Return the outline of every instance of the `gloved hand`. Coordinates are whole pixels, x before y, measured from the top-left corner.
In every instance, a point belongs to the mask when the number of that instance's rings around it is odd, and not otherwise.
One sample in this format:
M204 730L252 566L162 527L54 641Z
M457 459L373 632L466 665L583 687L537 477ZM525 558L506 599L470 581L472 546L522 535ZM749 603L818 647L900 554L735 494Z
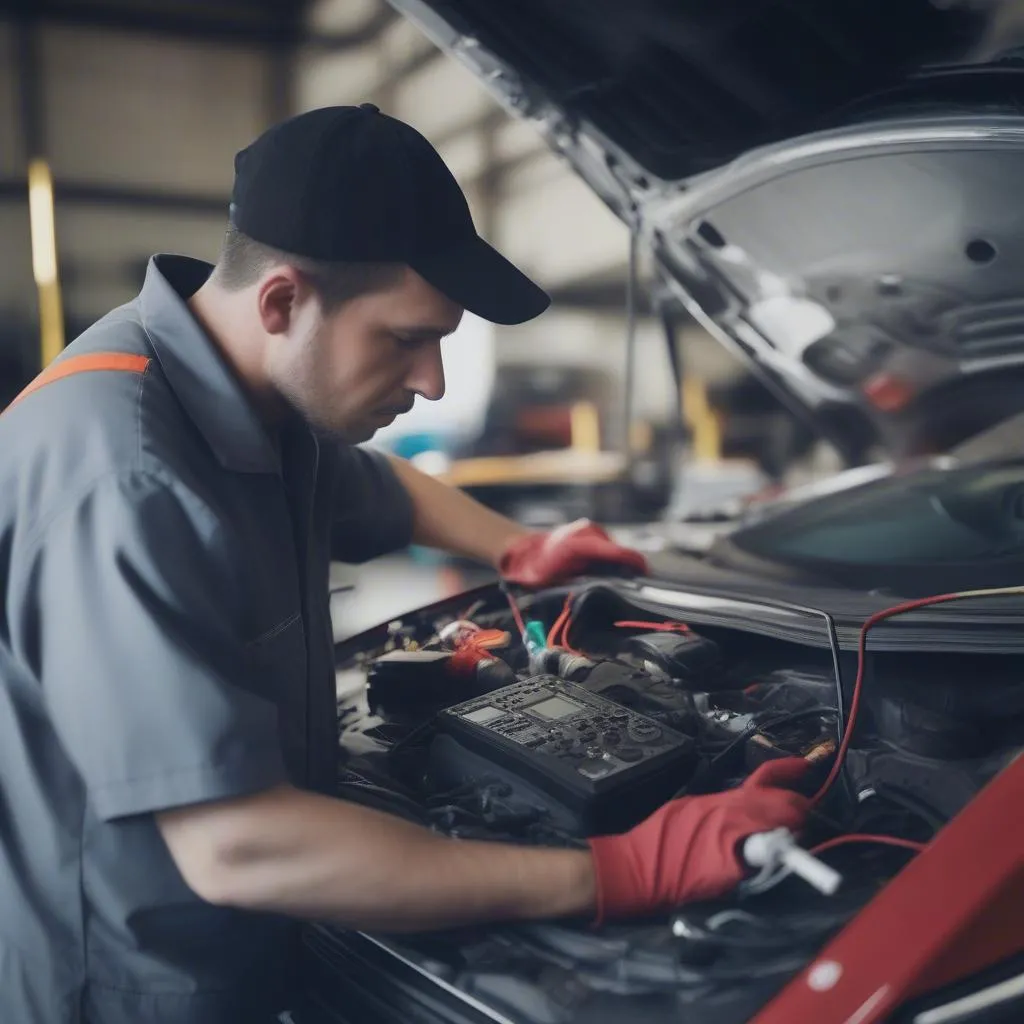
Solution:
M784 786L798 782L809 766L803 758L793 757L765 762L739 787L725 792L677 799L668 803L631 830L621 835L595 837L590 840L598 890L596 923L612 918L670 909L682 903L718 897L736 886L748 872L739 852L744 839L751 834L785 826L796 833L804 823L811 801Z
M540 532L528 534L511 543L499 559L498 568L502 577L511 582L533 588L554 585L602 566L621 566L639 575L647 572L647 561L641 553L616 544L602 528L584 519L549 532Z

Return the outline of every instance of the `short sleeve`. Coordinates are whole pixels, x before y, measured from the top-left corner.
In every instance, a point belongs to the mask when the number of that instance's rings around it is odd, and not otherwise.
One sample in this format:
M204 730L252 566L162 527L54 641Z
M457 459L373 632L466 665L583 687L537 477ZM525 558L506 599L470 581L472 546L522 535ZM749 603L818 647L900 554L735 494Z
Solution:
M240 628L239 588L222 525L192 493L146 474L106 479L40 530L25 578L19 634L21 656L38 677L48 715L64 748L80 774L98 817L105 820L246 794L275 785L286 778L278 737L276 706L246 690L247 661Z
M413 510L410 497L387 458L382 454L361 448L346 446L339 449L334 494L331 552L333 558L341 562L361 563L378 556L406 547L413 539Z

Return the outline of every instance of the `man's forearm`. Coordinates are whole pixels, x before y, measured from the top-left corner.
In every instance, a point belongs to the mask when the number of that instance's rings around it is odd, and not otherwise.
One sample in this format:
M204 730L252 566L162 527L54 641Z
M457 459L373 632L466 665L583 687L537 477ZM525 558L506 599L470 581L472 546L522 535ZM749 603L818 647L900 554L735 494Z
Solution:
M392 458L397 475L410 496L414 509L414 539L417 543L473 558L493 565L511 541L529 532L526 528L505 517L486 508L468 495L421 472L404 459Z
M541 918L593 913L596 897L592 861L588 852L449 840L400 819L369 809L284 786L253 797L166 813L159 817L161 830L187 882L202 896L212 902L310 919L331 920L352 928L398 931L419 931L494 920Z

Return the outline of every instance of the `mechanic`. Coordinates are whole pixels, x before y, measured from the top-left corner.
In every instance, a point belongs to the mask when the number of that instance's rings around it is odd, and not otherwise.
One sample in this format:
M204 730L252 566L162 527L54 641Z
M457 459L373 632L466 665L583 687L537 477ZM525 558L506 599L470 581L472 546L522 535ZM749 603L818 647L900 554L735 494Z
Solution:
M324 919L362 930L423 930L489 920L577 915L590 920L643 913L729 890L743 875L736 844L753 831L802 824L808 802L792 790L803 762L776 761L731 792L674 801L626 835L593 839L590 850L529 848L449 840L387 815L334 798L338 744L327 574L330 558L359 562L416 541L494 564L511 581L537 587L608 563L641 573L645 562L594 525L533 534L406 464L354 447L423 396L438 400L444 388L440 346L467 309L500 324L525 322L546 308L547 296L477 235L462 191L430 143L411 128L365 105L315 110L272 128L238 155L228 235L217 266L178 256L154 256L139 296L86 330L0 417L0 854L0 1020L14 1024L229 1024L274 1020L289 1004L295 983L298 919Z

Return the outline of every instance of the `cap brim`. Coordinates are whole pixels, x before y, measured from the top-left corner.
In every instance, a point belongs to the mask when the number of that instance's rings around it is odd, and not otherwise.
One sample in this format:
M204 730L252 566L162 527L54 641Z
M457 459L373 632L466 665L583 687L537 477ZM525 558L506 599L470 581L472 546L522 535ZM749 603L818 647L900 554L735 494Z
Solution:
M494 323L506 325L520 324L536 317L548 308L551 299L545 292L484 240L477 236L445 251L410 261L410 265L427 281L449 298L477 316Z

